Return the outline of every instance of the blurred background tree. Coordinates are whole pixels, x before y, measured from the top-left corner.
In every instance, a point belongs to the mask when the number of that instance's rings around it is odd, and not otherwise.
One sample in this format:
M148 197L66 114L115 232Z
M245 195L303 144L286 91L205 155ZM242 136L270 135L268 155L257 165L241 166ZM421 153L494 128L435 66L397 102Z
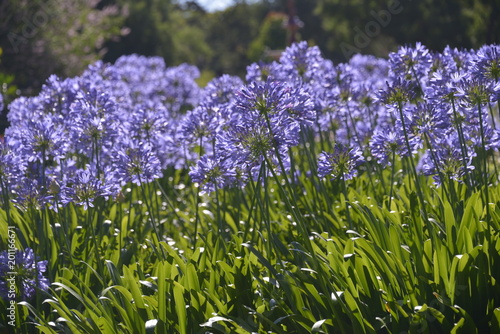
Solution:
M207 41L212 49L216 52L216 56L212 60L209 65L211 70L217 75L225 74L240 75L244 75L246 68L251 62L248 52L251 43L258 35L261 26L265 19L270 7L268 2L264 1L251 4L244 1L236 1L234 5L222 11L213 13L208 13L206 17L208 25L207 28Z
M2 62L0 66L0 72L14 75L16 84L21 91L26 94L36 93L48 76L54 73L65 76L73 76L79 74L89 64L103 57L106 51L104 47L105 41L114 38L119 38L124 21L124 13L116 6L98 7L100 0L2 0L0 7L0 46L3 50Z
M483 43L473 43L471 34L468 30L470 23L466 13L467 7L465 1L429 0L414 1L408 0L353 0L349 1L339 0L318 0L315 12L321 19L323 29L331 34L331 38L325 41L324 48L326 54L331 57L345 61L351 53L345 51L354 51L373 54L379 56L386 56L388 52L396 50L398 45L413 44L417 41L422 41L429 49L442 50L446 45L469 48L473 46L478 46Z
M174 27L175 18L172 14L173 8L171 1L159 0L132 1L128 0L119 0L115 1L106 1L106 6L119 6L124 12L124 26L126 30L126 35L119 39L113 39L106 42L107 53L104 57L104 61L113 61L121 55L136 53L148 56L158 55L164 57L167 63L171 63L174 57L174 44L171 31Z
M262 59L267 60L274 60L273 57L272 51L280 51L286 48L287 40L287 35L286 26L288 17L285 13L271 11L265 18L259 29L259 32L256 38L251 42L247 53L250 60L254 62Z
M233 0L230 6L220 11L208 12L195 0L1 0L0 5L0 47L3 51L0 66L0 80L7 102L18 94L35 95L49 75L72 76L80 74L87 65L99 59L112 63L122 55L134 53L151 56L162 56L170 67L185 62L198 66L202 72L201 83L207 82L211 77L225 73L243 76L247 65L270 56L276 57L287 44L290 37L285 27L291 7L302 23L296 38L318 46L326 57L338 62L344 62L355 52L385 56L399 46L420 41L432 50L442 50L447 44L453 47L476 48L485 43L500 43L500 2L490 0L417 0Z
M55 73L62 76L73 76L81 73L88 65L103 57L106 52L104 45L105 41L120 37L124 21L124 14L118 6L99 6L100 0L1 0L0 5L0 48L2 52L0 66L0 84L6 105L18 95L31 95L36 94L50 74ZM0 118L0 130L6 126L5 111Z

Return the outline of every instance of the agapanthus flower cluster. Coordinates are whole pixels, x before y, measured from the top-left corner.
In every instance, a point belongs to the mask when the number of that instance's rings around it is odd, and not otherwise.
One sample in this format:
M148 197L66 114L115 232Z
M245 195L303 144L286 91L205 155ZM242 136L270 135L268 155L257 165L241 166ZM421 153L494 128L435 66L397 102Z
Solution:
M211 80L202 91L202 102L208 105L213 106L217 106L221 109L226 109L230 107L235 98L235 94L244 84L242 80L239 77L227 75L223 75L220 77L218 77ZM225 110L224 114L230 112L230 110Z
M21 156L12 152L9 147L2 142L0 142L0 191L2 195L1 201L5 200L9 193L11 188L15 186L19 182L23 175L26 168L26 163L21 157Z
M48 279L43 275L47 268L48 260L38 261L32 248L27 248L24 250L19 250L11 251L5 250L0 253L0 295L5 300L9 300L14 297L16 301L27 301L33 298L37 290L47 291L50 283Z
M67 180L63 188L56 189L54 196L59 196L59 204L65 204L71 202L84 207L86 210L89 207L94 207L94 202L97 198L110 196L116 193L119 189L119 184L115 184L97 177L97 171L92 169L90 166L86 166L86 168L77 170L74 176Z
M325 177L334 179L339 177L344 180L348 180L357 175L357 168L364 160L362 153L357 147L349 147L339 143L336 144L332 153L324 152L320 154L318 164L318 176L322 178Z
M432 65L432 54L425 46L418 42L417 42L415 46L406 46L402 47L396 52L389 54L389 63L391 71L391 77L398 78L409 81L423 89L427 84L428 74Z
M421 158L420 172L436 176L441 173L459 181L473 167L479 151L497 151L500 145L498 101L500 94L499 45L487 45L477 50L461 50L448 47L441 52L432 52L420 43L402 47L387 60L365 55L355 55L346 63L336 64L324 58L317 47L301 42L286 48L277 62L249 64L245 80L228 74L214 78L204 88L195 83L200 74L196 67L185 64L169 68L162 58L133 55L120 57L114 64L95 62L80 76L66 79L50 76L38 96L18 98L8 105L10 126L6 131L0 157L1 192L22 208L31 206L57 208L71 202L88 207L97 197L113 198L127 182L141 184L158 179L166 167L189 168L192 179L208 191L254 180L264 172L289 173L290 151L304 139L304 132L330 142L335 152L323 152L319 158L320 175L342 175L347 179L354 175L361 156L385 166L392 163L396 156Z
M127 140L118 151L113 163L115 176L115 180L120 180L122 186L129 182L139 185L151 182L162 176L161 166L160 161L153 151L152 146L150 144L132 140Z
M379 164L384 165L391 165L396 156L406 156L408 152L404 143L403 136L401 131L396 132L389 128L384 129L380 128L374 131L374 133L371 139L370 146L371 154L375 157Z
M475 155L475 152L465 156L460 149L460 145L455 142L459 139L455 136L445 136L433 146L432 150L428 151L423 157L421 163L421 170L426 175L432 175L436 183L439 184L449 179L457 181L461 181L465 174L473 170L472 159Z
M205 192L212 192L218 189L221 189L233 185L237 177L236 169L229 160L222 160L218 157L211 157L208 155L203 155L197 162L195 166L190 170L189 174L193 182L198 183Z
M485 45L479 49L472 61L472 73L478 78L482 80L494 82L498 82L500 79L500 45Z
M237 92L236 99L231 118L226 127L216 138L215 155L220 161L224 161L234 168L238 167L243 174L249 175L254 179L258 178L263 162L278 173L285 172L289 166L289 159L288 150L299 142L301 128L310 125L315 117L314 106L308 93L299 87L294 87L284 82L269 78L265 81L254 81Z
M387 104L387 110L392 110L393 125L389 142L381 138L388 135L383 132L392 127L378 127L382 130L376 130L371 142L372 153L382 162L389 161L387 153L405 146L407 151L409 145L413 155L418 154L422 160L419 165L423 174L432 175L439 185L445 177L463 182L463 176L474 168L474 161L478 151L498 150L499 145L498 112L498 95L499 87L496 75L498 59L498 46L485 46L477 51L446 48L442 53L430 53L420 44L414 48L408 47L402 48L398 54L391 55L390 74L387 86L378 96L381 102ZM429 67L429 56L433 61ZM394 136L400 131L400 136ZM394 144L383 144L390 142Z
M150 182L162 175L161 170L171 164L182 163L179 167L184 168L194 157L174 138L179 138L180 126L185 113L197 106L201 90L194 80L200 75L198 69L187 64L168 68L160 57L123 56L113 65L100 62L93 64L79 77L64 79L53 76L49 78L38 96L18 98L10 104L8 117L11 125L5 132L5 144L2 148L2 190L21 208L49 206L54 209L72 202L89 208L97 197L115 197L126 182ZM226 91L225 96L230 97L232 92Z

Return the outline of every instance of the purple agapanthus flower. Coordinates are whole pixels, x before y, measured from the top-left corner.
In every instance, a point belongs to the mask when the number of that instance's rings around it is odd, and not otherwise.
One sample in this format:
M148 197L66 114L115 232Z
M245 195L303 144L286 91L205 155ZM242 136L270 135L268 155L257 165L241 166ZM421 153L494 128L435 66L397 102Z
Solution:
M318 162L318 176L322 178L325 177L330 177L334 179L341 176L345 181L351 179L357 175L357 168L364 160L362 153L357 147L350 147L337 143L336 144L332 153L324 152L320 154Z
M233 101L235 96L235 92L241 87L243 86L243 82L240 78L236 76L231 76L226 74L219 77L212 79L205 87L202 92L202 102L212 105L225 106Z
M495 82L500 81L500 45L485 45L479 49L474 60L472 60L472 68L471 73L475 76L483 80L491 80Z
M429 71L432 65L432 56L428 49L424 45L419 42L417 42L414 47L408 46L401 47L398 51L389 55L389 61L392 78L402 78L405 80L411 81L425 88L426 79Z
M379 163L384 166L388 164L391 165L393 155L406 155L407 150L404 144L403 134L386 129L376 129L372 137L370 142L370 146L371 154L376 158Z
M280 62L282 66L281 74L283 78L296 81L300 79L307 82L311 80L316 69L320 67L324 61L320 49L316 46L309 47L307 41L303 41L298 43L293 44L285 49L280 58Z
M15 125L26 121L32 119L36 119L44 115L41 105L43 100L38 96L30 97L26 97L22 96L15 99L7 106L8 111L7 118L10 124Z
M254 63L248 66L247 67L247 73L245 78L248 83L256 81L260 81L264 82L268 80L268 79L272 79L276 80L280 75L278 75L282 69L282 65L275 61L271 63L266 63L262 62Z
M37 289L47 292L50 282L43 274L46 270L48 261L37 261L34 252L30 247L23 250L17 250L14 252L6 250L0 253L0 294L4 300L12 300L13 297L18 301L25 301L33 298ZM10 293L15 286L15 293Z
M116 131L115 124L118 120L116 116L118 112L118 107L111 95L102 91L98 88L93 88L90 83L86 83L77 94L75 102L71 106L70 116L67 118L68 126L72 131L71 135L73 139L82 142L81 146L89 146L88 143L97 140L102 141L107 141L111 140Z
M116 190L110 183L104 182L95 176L97 172L92 170L87 164L86 169L80 169L76 171L76 175L72 179L68 181L60 195L64 196L61 200L62 203L72 202L78 205L83 206L85 210L94 206L94 202L97 198L102 197L106 198L114 194Z
M0 143L0 191L3 191L4 196L8 194L12 186L17 184L22 177L24 171L26 167L26 162L22 160L20 155L12 151L8 146L1 142Z
M500 89L500 85L491 85L490 83L480 79L474 78L472 79L468 76L466 76L461 78L460 82L457 84L455 96L465 103L470 106L476 106L479 104L485 104L494 100L494 98Z
M70 110L70 106L74 101L76 97L79 86L79 78L68 78L63 80L55 75L51 75L44 84L39 95L44 111L56 115L62 115L67 116Z
M447 46L440 55L442 64L444 68L451 73L462 71L467 72L470 64L470 60L473 55L473 51L469 50L453 48Z
M402 79L398 77L390 83L386 81L386 89L379 91L376 95L376 99L382 103L390 105L402 105L414 99L415 97L415 85L411 81Z
M235 108L244 118L251 119L255 117L268 118L271 123L284 123L297 122L300 124L311 124L315 119L314 104L309 94L301 88L296 88L284 82L269 79L265 82L253 82L246 86L237 92Z
M182 64L178 66L167 68L159 83L152 82L155 88L151 97L158 99L158 102L163 103L171 112L173 116L179 115L192 108L197 105L200 93L200 89L195 80L201 75L198 68L194 66L186 64Z
M64 159L69 147L69 142L62 126L58 125L52 115L44 115L34 120L30 120L18 123L12 126L6 131L7 141L12 150L18 152L29 162L38 162L42 164L49 164Z
M455 99L455 94L457 91L457 87L462 82L463 78L467 76L467 73L461 72L453 72L449 73L445 70L440 69L433 73L431 78L429 80L429 84L425 91L425 95L428 100L433 101L442 99L451 101Z
M265 121L261 119L252 122L235 125L218 137L217 148L217 152L224 158L228 159L228 163L234 166L238 166L256 180L262 163L266 160L272 166L268 166L280 172L278 168L280 158L286 170L289 166L289 161L288 148L293 145L296 145L297 139L294 139L298 132L298 129L278 128L275 126L269 129ZM286 133L289 129L291 134Z
M215 137L218 128L221 124L219 115L216 109L206 104L201 104L201 105L187 113L180 123L180 131L182 140L183 140L191 144L199 145L201 140L201 145L206 145L208 141L211 145Z
M451 125L448 113L448 106L436 100L434 103L420 102L414 107L413 106L405 110L404 115L406 117L405 122L410 133L420 137L424 136L423 141L429 140L431 143L438 139L448 130Z
M156 179L162 177L161 165L159 159L152 149L151 144L127 140L117 152L117 155L114 159L113 165L115 169L116 176L115 179L121 180L122 185L129 182L139 185L151 182Z
M378 58L372 55L365 55L357 54L352 57L349 61L349 69L351 73L354 82L363 83L372 89L382 88L385 85L384 78L387 78L389 70L389 66L388 61L382 58Z
M15 187L11 188L12 195L12 200L17 206L23 210L35 209L39 209L43 208L52 200L52 196L45 191L45 187L40 185L40 183L37 179L33 179L26 177L22 177L18 182Z
M426 175L432 175L436 184L439 185L446 179L450 179L461 182L463 177L467 171L473 170L472 159L476 155L472 150L467 157L464 157L459 145L457 136L452 135L443 137L440 141L438 141L432 151L429 150L422 158L420 164L420 170ZM444 180L440 177L441 174L444 178Z
M195 166L191 167L189 174L193 182L196 182L200 184L202 190L206 192L211 192L231 185L235 181L236 175L235 168L230 165L227 160L223 160L216 158L214 158L204 155L198 161Z
M135 106L133 114L129 116L128 123L129 123L128 128L130 136L139 141L146 141L151 144L156 143L159 137L165 133L169 124L168 118L166 116L168 112L162 105L149 105L139 104Z
M255 178L259 173L262 163L267 160L269 167L274 169L280 166L278 172L282 172L282 168L286 169L289 165L288 150L299 143L301 127L311 124L315 117L314 106L310 96L304 91L299 88L294 88L283 82L269 79L264 82L260 81L252 82L237 92L235 105L231 119L217 137L216 149L221 158L227 159L230 164L240 167Z

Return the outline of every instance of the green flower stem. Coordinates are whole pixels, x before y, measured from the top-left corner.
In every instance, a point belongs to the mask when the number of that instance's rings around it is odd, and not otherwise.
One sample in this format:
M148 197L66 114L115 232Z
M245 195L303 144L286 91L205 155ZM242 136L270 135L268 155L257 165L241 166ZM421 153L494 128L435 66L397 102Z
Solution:
M352 124L352 128L354 133L354 137L360 147L362 147L361 144L362 144L361 141L360 137L356 128L355 122L352 116L352 113L349 107L348 103L346 103L346 105L348 113L349 120L350 120ZM347 126L348 130L350 128L348 122L347 121Z
M391 175L390 186L389 201L388 208L389 212L391 211L392 201L394 184L395 168L395 149L393 149L392 152L392 158Z
M457 109L456 111L455 101L454 97L451 97L452 106L454 122L453 122L456 127L458 135L461 151L464 168L465 177L466 183L468 186L467 191L468 195L472 189L472 182L467 166L467 156L468 156L465 138L463 132L462 123L459 119Z
M155 183L158 188L160 191L167 204L172 210L177 219L181 220L180 216L178 214L175 209L174 205L173 205L161 184L159 183L158 179L155 179Z
M216 220L218 225L219 235L221 235L224 240L226 233L226 225L223 220L221 214L221 208L219 196L219 189L216 182L214 183L215 189L216 210Z
M459 202L455 198L451 198L447 189L447 183L445 183L445 180L443 174L440 169L439 167L437 158L430 140L428 135L426 132L424 135L424 139L427 147L430 153L431 159L432 160L434 165L444 192L448 200L451 200L452 203L457 203Z
M420 93L423 93L424 91L420 82L420 80L416 74L416 72L412 63L411 70L411 71L420 90Z
M324 216L325 211L331 215L336 216L330 206L326 204L329 202L326 200L328 197L323 184L320 180L317 174L312 172L317 170L317 162L314 156L316 152L315 147L314 138L310 131L307 132L308 129L301 127L301 134L303 151L307 159L300 159L302 171L306 171L308 167L311 172L310 179L313 183L313 187L311 187L312 201L305 201L309 212L319 212L321 215L324 221L329 221ZM335 233L334 224L330 224L330 232ZM314 209L310 204L311 202L314 206ZM309 132L309 136L305 135ZM323 147L322 143L320 147ZM305 164L307 161L308 165ZM319 227L319 222L317 226Z
M398 109L400 116L401 121L404 134L405 142L409 157L408 158L413 176L417 190L417 194L421 206L423 217L429 230L429 234L432 235L433 227L429 220L426 208L423 194L414 162L411 156L411 152L412 152L406 127L405 122L403 111L402 103L398 101Z
M99 146L97 140L97 138L93 137L92 144L92 155L94 159L95 157L97 175L96 176L97 179L100 179L101 173L100 169L99 152Z
M86 214L87 221L86 225L91 231L91 237L93 242L95 257L96 264L98 268L98 272L103 272L103 269L102 264L100 260L101 257L99 251L99 246L96 233L95 232L95 228L96 228L93 223L94 219L93 218L94 216L92 207L89 204L88 197L86 200L87 209Z
M354 227L350 213L350 207L349 209L350 204L349 203L347 189L345 177L344 173L341 169L341 178L342 190L344 197L345 203L346 215L349 226L349 227L352 231L354 228Z
M251 221L254 215L254 209L256 205L258 196L260 199L260 194L261 184L259 181L263 173L264 167L264 161L260 167L258 176L256 182L252 180L252 175L249 175L249 180L251 180L249 183L251 187L253 194L250 207L249 209L247 227L244 233L243 239L246 240L250 228L252 230L251 241L255 240L255 234L257 229L256 226L251 227Z
M149 216L151 220L152 227L157 239L156 241L156 245L155 245L161 252L161 254L166 261L167 257L167 256L163 247L159 244L162 239L161 236L158 231L152 208L148 200L148 197L143 183L139 175L138 175L140 187L141 189L146 207L149 213Z
M196 188L196 198L195 217L194 236L194 243L193 247L195 248L197 243L198 235L198 227L200 223L199 209L200 199L200 195L199 190L200 189ZM202 143L203 138L204 137L200 136L199 149L199 157L203 156L202 155L202 147L203 141Z
M295 206L293 206L288 197L287 191L283 187L276 173L272 167L270 170L283 197L287 208L292 214L298 228L299 234L303 236L302 240L306 249L310 255L310 264L313 270L321 267L317 256L311 241L309 238L309 234L302 218L297 212ZM328 291L332 292L336 295L337 299L341 301L341 306L347 314L352 313L341 299L336 294L334 290L332 290L332 284L322 275L318 275L318 280L322 291ZM331 298L327 298L328 302L326 304L329 310L337 319L341 319L336 308L332 303ZM341 320L339 322L340 332L344 332L345 329ZM266 156L263 157L269 166L269 162Z
M490 200L489 193L488 167L487 160L487 156L485 136L484 130L482 110L480 101L477 105L478 107L478 111L480 127L481 143L482 148L481 153L481 158L483 165L482 164L483 190L486 208L486 219L487 227L488 231L486 233L486 237L490 246L491 244L491 217L489 205Z
M493 128L496 128L496 124L493 110L490 102L488 102L488 106L490 114L492 124Z
M7 183L3 181L5 180L4 179L0 174L0 187L2 191L2 196L3 204L6 215L7 222L7 226L11 226L12 224L11 220L10 205L10 200L7 187Z
M263 218L268 235L267 236L267 251L269 255L274 254L278 254L278 249L275 248L271 226L270 203L269 191L268 178L266 172L266 164L265 160L263 166L264 173L263 171L262 179L264 186L264 199L263 203L259 202L259 204L261 207ZM273 166L269 166L270 170ZM257 181L260 182L260 180Z
M490 101L489 103L488 101L488 106L491 116L493 126L496 130L497 127L496 126L494 113L493 108ZM495 173L494 172L495 179L497 179L499 174L498 172L497 161L494 157L492 160Z
M372 109L368 106L370 105L366 105L368 113L370 124L373 130L375 128L376 124L376 120L377 120L375 116L374 117Z

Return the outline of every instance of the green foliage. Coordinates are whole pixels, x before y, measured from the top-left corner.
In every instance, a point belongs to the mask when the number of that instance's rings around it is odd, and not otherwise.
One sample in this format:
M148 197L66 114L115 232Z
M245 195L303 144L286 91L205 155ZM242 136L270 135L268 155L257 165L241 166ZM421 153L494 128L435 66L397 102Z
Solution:
M169 170L161 181L143 188L131 186L123 201L103 200L87 211L71 205L57 212L47 211L23 212L10 205L10 218L17 228L19 248L33 247L39 256L48 260L51 289L33 300L19 303L20 325L24 332L63 333L306 333L398 333L402 332L419 333L495 333L499 325L500 242L498 235L500 224L500 186L490 186L491 225L485 224L486 212L480 189L467 196L463 184L454 183L460 201L450 202L442 188L436 188L429 178L420 177L432 230L423 217L411 177L395 174L394 200L389 201L386 185L391 179L390 170L374 173L368 170L349 182L345 196L336 181L321 180L301 173L288 188L281 175L266 179L265 184L254 182L243 189L219 190L217 195L199 195L182 170ZM295 168L307 170L315 153L306 145L295 148ZM6 211L0 211L0 232L7 228ZM159 241L153 228L154 222L160 237ZM348 227L347 210L353 227ZM2 243L6 242L6 233L2 233ZM199 227L195 235L195 219Z

